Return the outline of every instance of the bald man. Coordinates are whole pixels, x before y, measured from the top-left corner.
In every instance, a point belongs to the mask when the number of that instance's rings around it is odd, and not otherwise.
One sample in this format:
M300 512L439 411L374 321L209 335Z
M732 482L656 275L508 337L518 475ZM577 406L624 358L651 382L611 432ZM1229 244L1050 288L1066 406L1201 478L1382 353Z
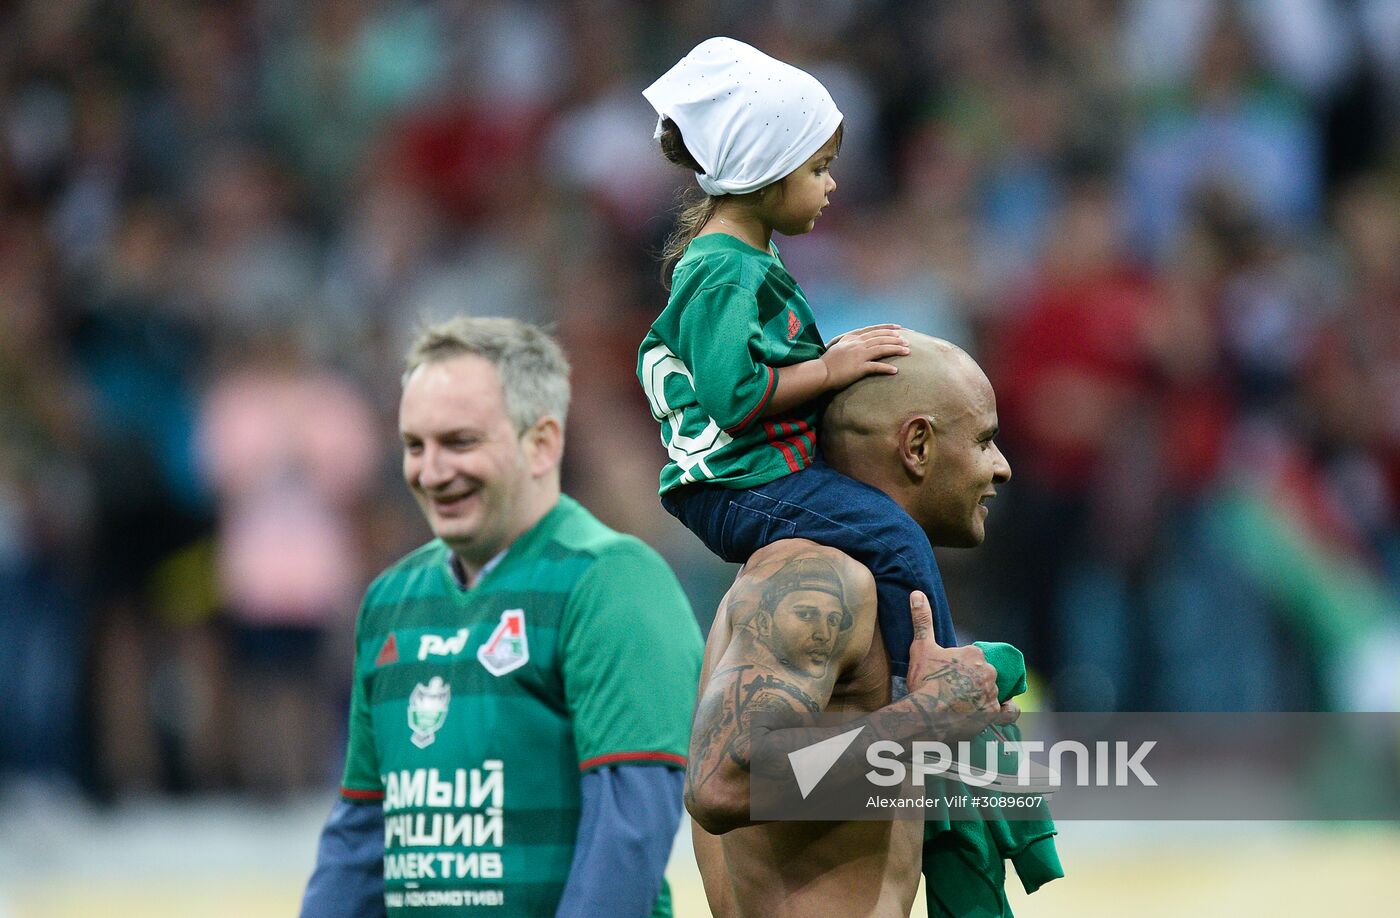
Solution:
M695 847L708 898L715 916L908 916L919 886L923 821L755 824L749 817L749 721L755 712L790 712L800 719L824 712L889 713L881 722L910 724L908 739L963 739L932 734L953 715L969 715L968 723L1011 722L1019 713L1013 703L998 704L994 671L977 647L939 647L928 597L916 590L909 596L911 634L906 697L892 696L891 665L877 620L876 584L870 570L840 551L803 539L774 542L753 555L720 605L708 639L686 777L686 804L697 825ZM947 342L906 331L911 353L891 359L899 373L866 377L837 395L824 416L821 445L830 465L893 498L934 544L969 547L983 541L988 498L1010 477L1010 467L996 446L997 418L993 388L974 360Z

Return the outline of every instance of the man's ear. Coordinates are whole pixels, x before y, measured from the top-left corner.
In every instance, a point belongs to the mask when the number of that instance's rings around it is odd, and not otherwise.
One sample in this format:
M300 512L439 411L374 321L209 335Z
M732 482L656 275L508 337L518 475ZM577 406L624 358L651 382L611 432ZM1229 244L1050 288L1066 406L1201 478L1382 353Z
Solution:
M899 432L899 456L906 473L915 480L921 480L928 475L933 465L936 449L934 428L932 419L925 415L919 415L910 418L901 425Z
M522 437L522 447L531 475L536 478L541 477L558 468L562 460L563 440L562 428L558 420L552 417L546 416L538 420Z

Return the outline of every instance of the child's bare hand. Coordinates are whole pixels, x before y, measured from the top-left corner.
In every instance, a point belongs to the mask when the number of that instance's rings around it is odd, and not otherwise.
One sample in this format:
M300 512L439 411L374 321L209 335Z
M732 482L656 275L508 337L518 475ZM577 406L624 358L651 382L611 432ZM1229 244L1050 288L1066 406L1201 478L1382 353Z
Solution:
M907 340L897 333L898 326L880 324L839 335L821 358L827 370L827 390L841 389L868 375L897 373L897 368L890 364L878 362L884 357L907 355L910 351Z
M825 346L829 349L835 346L837 342L849 336L859 335L868 332L879 330L900 330L902 326L892 323L884 323L855 329L838 335L826 342Z

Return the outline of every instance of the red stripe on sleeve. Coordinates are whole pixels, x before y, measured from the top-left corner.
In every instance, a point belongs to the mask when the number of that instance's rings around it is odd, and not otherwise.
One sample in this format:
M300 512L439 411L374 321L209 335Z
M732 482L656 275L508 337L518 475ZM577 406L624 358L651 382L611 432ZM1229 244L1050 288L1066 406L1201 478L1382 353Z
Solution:
M759 416L770 400L775 389L777 374L773 368L765 365L765 368L768 372L768 380L766 388L762 396L756 405L744 419L733 427L724 429L727 434L734 435L740 432Z
M804 464L810 464L811 458L805 444L805 437L799 435L795 435L787 438L787 442L792 443L796 448L802 459Z
M630 762L658 762L684 768L688 760L683 756L662 752L622 752L599 756L585 760L579 764L580 771L585 771L591 768L606 765Z
M363 801L378 801L384 799L384 792L381 790L364 790L342 787L340 791L341 796L348 800Z

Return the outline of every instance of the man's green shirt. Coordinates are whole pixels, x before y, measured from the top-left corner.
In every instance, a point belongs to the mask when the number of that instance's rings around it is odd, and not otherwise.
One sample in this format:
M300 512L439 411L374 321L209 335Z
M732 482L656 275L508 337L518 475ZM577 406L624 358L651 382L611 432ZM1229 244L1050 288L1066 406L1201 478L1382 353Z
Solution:
M580 815L580 774L605 765L642 763L683 769L702 650L700 631L674 575L657 554L638 540L607 528L568 496L517 541L467 589L459 585L448 546L435 540L397 562L371 585L359 617L349 743L341 794L348 801L383 804L385 820L385 900L389 916L553 915L568 878ZM655 915L670 914L664 884Z
M726 233L711 233L692 240L675 269L669 303L651 327L640 348L637 372L671 459L661 472L660 490L662 494L689 483L708 482L740 490L760 485L810 466L815 449L816 406L811 403L782 416L764 417L777 383L776 368L818 358L825 348L807 299L775 253L762 252Z

